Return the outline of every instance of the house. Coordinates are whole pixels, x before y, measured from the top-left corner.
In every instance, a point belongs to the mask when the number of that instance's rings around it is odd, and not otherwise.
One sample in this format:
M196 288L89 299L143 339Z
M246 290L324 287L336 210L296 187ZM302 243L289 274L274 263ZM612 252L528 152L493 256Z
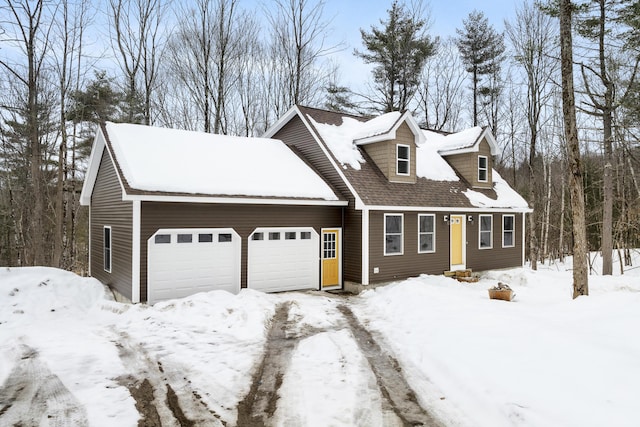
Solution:
M217 288L235 292L244 287L270 292L299 289L340 289L346 281L367 284L414 276L423 273L441 274L446 270L467 269L481 270L519 266L524 262L524 222L529 206L491 167L499 148L488 129L475 128L449 135L422 130L410 114L390 113L369 119L294 105L262 138L241 138L138 125L107 123L101 126L94 143L80 202L90 209L90 274L133 302L153 302Z
M493 158L498 152L498 147L490 131L479 127L448 135L420 129L414 118L408 113L393 112L369 119L294 105L264 136L279 139L303 155L349 203L344 210L343 235L344 280L365 284L406 278L424 273L441 274L445 271L465 269L484 270L520 266L524 263L525 214L531 211L525 201L493 169Z
M243 138L127 124L107 123L101 126L95 139L81 196L81 204L89 206L90 236L89 273L132 302L153 302L216 289L238 292L242 286L269 292L296 289L317 289L320 280L326 290L342 287L341 258L327 256L338 251L336 247L341 231L343 209L348 203L304 161L280 141L261 138ZM318 267L318 252L321 239L325 246L322 272Z

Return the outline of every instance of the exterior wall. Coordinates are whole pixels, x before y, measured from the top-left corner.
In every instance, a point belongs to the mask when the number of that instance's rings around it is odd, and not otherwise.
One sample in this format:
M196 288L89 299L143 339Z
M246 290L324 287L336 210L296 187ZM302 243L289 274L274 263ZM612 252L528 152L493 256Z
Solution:
M349 206L344 211L343 250L343 279L360 283L361 279L362 252L361 247L361 229L362 219L360 211L355 210L355 199L348 188L327 157L300 118L296 116L272 137L280 140L286 144L295 148L329 184L345 197L349 202Z
M449 225L442 220L445 214L426 211L414 212L370 211L370 238L369 242L370 258L369 272L370 282L374 283L402 279L424 273L431 274L440 274L449 269ZM385 238L384 233L384 213L403 213L403 255L384 255ZM434 253L418 253L418 214L435 214L436 241ZM379 273L374 273L375 268L379 269Z
M351 204L345 210L343 236L343 272L344 280L360 283L362 282L362 211L356 211Z
M522 252L522 213L514 213L515 225L515 231L514 236L515 246L510 248L502 248L502 219L503 213L493 213L492 239L493 245L493 249L479 249L479 213L472 214L474 219L473 223L467 222L467 268L479 271L512 267L518 267L523 265ZM503 214L511 214L508 211Z
M370 240L369 244L370 256L370 282L375 283L403 279L425 273L438 275L450 269L450 227L443 217L451 213L422 211L418 212L370 211ZM478 271L522 266L523 262L522 257L522 213L514 214L515 224L514 237L516 246L509 248L502 248L502 213L493 213L493 249L479 249L479 226L478 213L459 213L464 216L473 216L474 222L465 221L466 231L466 267ZM384 255L384 213L403 214L403 255ZM436 251L432 253L418 253L418 214L435 214L436 238ZM377 274L373 272L376 267L380 270Z
M241 274L241 286L246 288L247 278L247 267L248 237L256 227L313 227L319 234L322 227L327 228L342 227L342 207L308 206L250 205L226 205L191 203L176 203L142 202L141 211L141 236L140 295L141 301L147 301L147 240L160 228L211 228L232 227L242 237Z
M396 182L416 183L416 154L415 137L406 123L401 124L396 133L396 140L382 141L361 146L371 158L389 181ZM396 162L397 144L406 145L410 147L410 175L408 176L397 174Z
M444 157L449 163L472 187L479 188L492 188L492 170L493 164L491 152L489 145L484 138L480 143L478 152L457 154ZM488 160L488 178L486 183L478 182L478 156L486 156Z
M277 133L273 135L273 138L282 140L287 145L295 148L304 158L318 173L323 178L344 197L350 201L353 200L353 196L347 186L343 181L319 145L299 117L295 116L281 129Z
M90 267L91 275L110 287L114 288L121 294L130 300L132 296L132 221L133 211L132 202L122 202L122 190L115 171L114 164L105 148L101 161L90 204L91 249L91 263ZM112 252L111 273L104 271L103 240L103 229L104 225L111 226L112 240Z

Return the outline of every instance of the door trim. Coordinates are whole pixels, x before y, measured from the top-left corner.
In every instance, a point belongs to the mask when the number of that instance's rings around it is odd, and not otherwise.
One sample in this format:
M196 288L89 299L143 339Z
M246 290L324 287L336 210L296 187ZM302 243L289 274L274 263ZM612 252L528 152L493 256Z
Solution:
M343 285L342 276L342 252L343 254L342 245L342 227L332 227L330 228L322 228L320 235L320 249L319 247L320 255L320 266L319 264L320 272L320 280L318 290L327 290L342 289L342 283ZM322 287L323 279L323 252L324 232L332 232L337 230L336 245L336 256L338 260L338 285L333 286Z
M453 271L458 270L462 270L466 269L466 223L467 219L466 215L462 214L449 214L449 223L450 233L449 237L450 253L450 270ZM462 260L462 264L452 264L453 256L452 226L452 218L457 217L461 218L461 242Z

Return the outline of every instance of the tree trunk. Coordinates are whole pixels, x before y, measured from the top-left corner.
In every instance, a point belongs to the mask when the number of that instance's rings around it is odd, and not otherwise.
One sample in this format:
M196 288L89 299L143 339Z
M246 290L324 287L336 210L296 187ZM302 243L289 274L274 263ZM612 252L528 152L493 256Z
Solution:
M560 0L560 34L563 114L566 142L568 146L568 157L570 176L570 190L572 205L573 231L574 236L573 255L573 298L583 295L588 295L588 277L585 208L583 178L577 129L573 74L572 29L571 19L572 5L570 0Z

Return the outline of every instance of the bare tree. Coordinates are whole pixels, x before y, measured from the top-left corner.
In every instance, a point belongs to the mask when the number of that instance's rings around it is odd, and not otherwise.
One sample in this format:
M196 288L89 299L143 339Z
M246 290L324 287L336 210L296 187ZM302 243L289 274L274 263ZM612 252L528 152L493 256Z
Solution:
M51 4L43 0L33 1L23 1L5 0L0 7L0 11L4 16L5 41L17 48L18 56L0 58L0 67L4 68L13 83L13 105L9 107L11 114L8 139L17 145L24 144L24 166L27 173L24 177L26 188L23 194L25 204L23 214L27 220L26 226L19 231L25 244L25 263L45 266L47 259L45 252L45 211L47 207L47 186L45 160L50 108L50 99L46 99L45 88L49 85L46 81L46 53L49 47L52 22L49 8Z
M526 76L527 97L526 112L529 135L529 149L528 164L530 181L528 198L529 205L534 211L529 217L529 222L527 227L529 242L529 254L532 269L536 271L539 250L537 236L537 219L538 215L535 211L537 204L537 182L542 173L538 159L537 147L542 112L553 93L551 88L552 78L555 72L556 64L554 50L555 29L551 17L540 10L537 6L524 2L516 11L516 18L514 23L505 22L506 33L511 43L514 53L514 59L522 68Z
M573 248L573 298L583 295L588 295L588 281L586 229L583 178L580 150L577 131L573 68L572 15L572 5L570 0L560 0L560 39L561 61L562 91L564 127L568 153L568 159L570 174L570 190L572 205L572 212L574 241Z
M149 125L152 121L151 100L155 87L159 64L159 51L164 41L164 37L161 31L161 24L164 14L165 6L162 0L109 0L109 15L113 32L112 39L122 70L125 75L126 83L127 110L125 119L130 122L142 122ZM142 80L142 88L139 87L139 80Z
M273 72L276 79L273 83L279 87L273 92L276 97L273 103L275 116L279 116L291 106L295 104L310 104L319 103L332 71L326 64L321 64L320 60L331 52L335 50L337 46L327 46L326 39L330 31L329 22L323 18L325 0L274 0L274 5L267 10L267 15L271 28L271 49Z
M418 90L418 110L423 119L423 124L429 129L455 131L460 125L460 117L462 109L462 101L464 89L463 84L466 78L466 74L456 47L452 38L441 43L435 55L426 63Z
M613 50L623 50L622 46L614 46L614 38L620 30L611 28L608 24L612 21L616 26L621 26L621 20L616 16L624 13L617 10L613 1L601 0L596 0L596 17L588 17L581 22L581 34L589 38L597 40L597 56L596 65L592 67L587 64L580 64L586 93L592 108L585 111L589 114L602 118L603 131L604 164L603 183L603 207L601 241L601 247L603 260L602 275L612 275L613 229L614 172L614 164L613 147L614 143L613 124L613 115L615 111L622 103L629 92L629 88L634 84L638 67L640 56L636 55L631 64L630 76L627 80L627 88L622 90L616 87L614 70L622 65L613 63ZM629 55L625 52L624 61L628 61Z
M205 132L226 133L227 129L226 107L229 95L238 77L238 62L241 55L242 35L239 30L239 24L243 19L238 8L238 0L197 0L194 6L180 11L177 30L172 39L169 49L169 56L173 73L188 94L192 104L196 106L199 119Z

